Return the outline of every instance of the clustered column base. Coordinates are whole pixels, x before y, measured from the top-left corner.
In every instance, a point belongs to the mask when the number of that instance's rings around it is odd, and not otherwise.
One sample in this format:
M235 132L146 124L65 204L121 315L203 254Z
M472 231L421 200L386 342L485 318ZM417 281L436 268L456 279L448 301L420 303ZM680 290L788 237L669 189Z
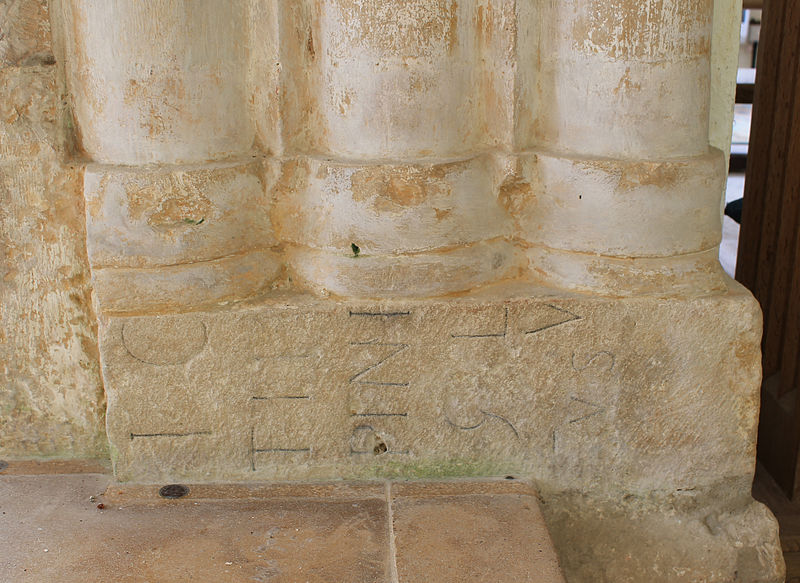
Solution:
M658 580L657 569L664 569L664 580L732 581L735 573L766 573L764 581L775 581L781 564L775 519L750 497L760 385L758 304L731 280L728 293L696 296L610 298L575 294L518 282L500 284L458 298L415 300L348 301L277 292L258 301L211 310L156 315L100 316L101 354L108 399L107 423L117 479L137 482L371 479L514 475L531 480L540 492L567 570L580 580Z

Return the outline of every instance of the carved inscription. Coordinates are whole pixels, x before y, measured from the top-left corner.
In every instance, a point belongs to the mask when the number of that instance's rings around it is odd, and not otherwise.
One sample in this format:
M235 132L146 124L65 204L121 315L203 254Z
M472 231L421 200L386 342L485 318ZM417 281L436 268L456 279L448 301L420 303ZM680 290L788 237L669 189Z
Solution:
M407 311L387 312L383 312L377 311L373 312L365 311L361 312L355 311L350 311L349 314L350 317L377 317L392 318L397 317L410 316L411 312Z
M451 338L473 338L477 339L484 338L505 338L508 333L508 325L509 311L508 307L504 307L504 318L502 327L502 331L490 333L455 334L451 334Z
M259 460L282 461L290 462L298 455L310 456L314 452L310 443L310 433L314 424L311 392L306 384L298 381L302 372L312 370L311 355L292 346L287 352L273 356L266 369L270 371L269 387L264 394L251 395L249 399L252 424L250 431L250 471L256 471ZM294 384L300 384L302 388L296 388Z
M592 399L572 394L569 398L566 408L566 419L563 426L554 428L552 432L552 444L553 452L557 453L560 438L564 436L563 431L568 431L591 419L600 417L606 413L607 407L603 404L596 402ZM587 354L580 357L577 352L573 352L570 359L570 363L572 370L579 374L580 378L591 381L613 371L616 365L616 356L613 352L606 350Z
M366 351L373 355L370 363L359 370L348 379L350 407L350 416L354 423L350 436L349 450L351 456L394 454L409 454L406 449L397 447L396 431L391 431L400 423L403 428L407 427L409 412L398 406L397 391L407 391L410 387L410 382L396 373L387 373L387 367L399 360L409 348L409 344L402 342L385 342L378 339L367 341L352 341L349 346ZM411 311L350 311L348 317L378 319L386 321L410 317Z
M205 435L211 435L211 431L197 431L193 432L187 432L183 433L177 432L143 433L130 433L130 439L133 440L139 438L168 437L172 438Z
M513 433L516 439L520 439L519 433L513 423L503 416L497 415L481 409L480 412L484 417L477 423L465 426L455 423L445 414L445 420L451 427L465 431L473 431L479 429L488 421L496 420L506 425Z
M532 335L576 321L581 320L582 317L567 310L550 304L546 304L545 307L557 313L552 315L557 316L556 321L546 323L525 332L526 335Z
M211 397L219 390L221 406L230 406L231 424L213 432L199 410L186 427L126 428L125 441L161 439L167 448L193 438L239 436L225 455L244 472L259 472L284 476L296 465L307 472L315 463L328 464L344 456L369 465L374 456L425 455L507 459L511 456L529 457L526 449L543 437L555 455L580 447L593 447L590 437L607 431L606 418L616 410L612 398L618 361L615 351L596 347L573 327L585 317L560 304L511 302L471 305L423 314L401 309L347 310L323 321L281 313L263 335L241 333L228 343L220 339L218 322L208 321L215 340L210 343L204 320L187 318L173 328L192 331L191 351L159 358L147 344L165 345L140 322L128 329L123 325L116 331L125 348L141 363L143 378L177 379L175 386L185 392L184 378ZM218 342L229 353L246 352L252 365L227 369L222 359L219 375L202 359L219 357ZM341 325L343 316L353 334L343 345L321 333L327 326ZM279 344L269 344L276 328L283 325L282 317L298 337L279 338ZM175 342L172 322L166 317L157 328ZM247 341L266 343L268 351L239 348ZM178 376L172 368L177 361L187 364ZM228 413L215 410L212 423ZM253 390L253 382L263 383L261 390ZM554 457L555 463L564 464L568 460ZM539 420L536 409L545 411Z
M466 432L475 432L485 427L487 423L498 422L509 429L516 440L520 440L520 435L513 422L506 417L489 411L483 408L479 408L480 418L465 424L455 422L448 413L444 413L445 422L451 427ZM469 333L451 333L452 339L475 340L496 340L507 344L510 339L509 312L509 306L503 306L502 310L498 315L502 314L502 321L498 322L494 331L477 331ZM457 402L458 398L450 400Z
M205 323L201 321L194 321L190 323L184 323L172 318L165 317L129 321L124 324L121 331L122 344L129 355L141 363L158 366L180 365L186 363L203 350L208 341L208 335Z
M386 347L386 355L362 370L350 378L350 382L365 385L372 385L392 387L408 387L410 383L401 381L377 380L373 374L385 363L408 348L408 344L394 343L383 343L376 341L368 342L353 342L350 346L371 346Z

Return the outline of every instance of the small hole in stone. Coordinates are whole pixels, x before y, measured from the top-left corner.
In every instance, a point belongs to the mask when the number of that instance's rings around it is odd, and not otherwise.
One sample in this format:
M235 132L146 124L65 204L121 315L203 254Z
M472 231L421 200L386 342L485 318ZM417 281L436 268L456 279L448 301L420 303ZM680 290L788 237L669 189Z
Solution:
M0 473L8 467L8 462L0 460Z
M360 247L354 243L351 243L351 248L354 257L358 257L360 253Z
M159 491L159 495L164 498L173 499L181 498L189 494L189 488L183 485L175 484L172 484L161 487Z
M514 480L515 478L515 477L511 475L509 475L505 476L505 479L508 480Z
M388 451L387 445L382 441L375 445L373 451L375 455L379 455L384 453Z

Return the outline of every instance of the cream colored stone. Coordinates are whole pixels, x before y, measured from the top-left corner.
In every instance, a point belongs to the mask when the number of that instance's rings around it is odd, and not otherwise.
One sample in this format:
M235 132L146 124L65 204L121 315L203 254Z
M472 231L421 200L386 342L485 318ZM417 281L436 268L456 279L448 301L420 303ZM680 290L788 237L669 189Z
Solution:
M107 450L103 422L105 403L99 367L94 316L89 299L91 289L85 248L80 187L82 173L45 157L0 163L0 387L0 456L59 456L92 457L102 455Z
M0 68L7 66L23 66L45 64L51 64L55 61L52 53L48 0L1 0L0 7L3 24L0 36Z
M486 284L519 276L526 265L523 254L502 238L428 253L392 255L356 255L352 252L337 254L301 247L286 247L287 261L303 286L322 295L332 294L345 297L427 297L467 291Z
M253 144L254 130L249 118L246 95L247 66L246 37L246 6L244 0L220 3L215 0L156 0L146 3L123 0L67 0L66 18L71 35L67 43L67 71L83 148L95 161L111 164L190 163L230 157L249 152Z
M256 147L267 154L276 155L283 152L282 119L284 113L281 108L282 94L281 79L283 68L281 57L280 14L279 6L284 7L287 3L283 0L247 0L248 16L247 15L249 56L247 75L247 87L248 103L256 137Z
M536 70L520 70L521 107L517 127L517 140L522 148L543 148L592 156L644 158L699 155L705 152L708 136L710 53L712 0L660 0L654 4L626 0L566 0L540 3L533 9L523 8L521 15L530 20L520 23L520 46L537 57L529 57L521 63Z
M6 242L0 351L12 391L3 393L2 450L17 455L97 452L101 419L85 248L89 249L108 403L107 427L118 477L128 480L288 480L352 477L519 474L534 479L546 498L572 580L657 580L680 581L779 580L775 524L750 498L759 379L759 316L753 299L723 276L716 259L722 175L719 153L708 151L710 0L516 2L512 0L285 0L185 1L63 0L52 7L63 41L70 96L63 100L58 67L46 64L44 4L19 0L14 18L39 22L27 45L7 36L0 45L0 154L5 202L0 213ZM85 244L78 187L82 171L53 162L74 151L93 159L84 182L88 236ZM78 150L65 137L60 108L73 105Z
M650 583L691 583L695 582L722 583L737 581L752 583L781 583L785 581L785 572L779 539L777 522L766 507L743 495L747 488L722 485L709 491L678 491L666 499L658 502L637 496L602 503L577 495L542 495L546 503L542 506L568 581L599 583L616 583L622 581L646 581Z
M670 257L657 257L622 258L564 251L541 246L531 246L526 251L532 276L543 284L558 288L602 295L622 297L639 295L674 296L702 293L718 293L725 292L727 276L719 263L717 248L702 252Z
M92 274L92 284L100 312L131 312L197 309L203 307L256 297L271 288L283 271L281 259L275 252L267 250L257 250L240 254L206 261L148 268L94 268Z
M5 161L58 154L64 152L65 138L62 123L62 112L56 75L56 67L52 65L38 65L27 67L10 67L0 68L0 146L0 159Z
M252 161L192 166L149 168L132 168L91 165L86 170L84 184L89 257L93 268L171 266L215 259L258 249L270 248L277 244L269 221L265 187L260 175L261 165Z
M527 242L557 249L615 257L669 257L705 251L718 247L721 239L720 193L725 189L725 159L720 151L712 151L702 157L664 160L638 161L558 157L546 154L530 154L520 158L521 179L507 185L504 202L519 223L518 236Z
M735 99L741 30L742 0L714 0L714 16L711 55L711 82L709 128L709 140L712 146L725 152L730 151L733 123L733 108Z
M365 255L386 255L429 251L469 244L510 234L509 216L497 201L497 183L502 177L491 156L480 156L472 159L426 164L347 165L324 160L303 158L284 161L281 178L275 185L272 220L279 238L287 242L332 251L340 255L352 254L351 244L357 244Z
M286 3L284 30L296 32L287 35L286 62L290 71L307 70L307 75L288 75L287 133L293 150L359 160L391 159L402 160L420 158L465 156L489 142L483 108L489 104L480 97L484 81L491 83L482 73L478 21L479 0L410 0L403 2L354 2L350 0L332 0L322 3L293 0Z
M732 282L730 293L715 296L615 300L563 295L546 298L500 289L464 299L349 302L278 297L260 305L178 315L102 318L103 367L109 399L108 424L118 476L125 480L230 480L330 478L393 474L409 476L522 473L558 490L590 490L593 495L703 488L724 479L746 479L752 473L759 383L758 308L750 296Z

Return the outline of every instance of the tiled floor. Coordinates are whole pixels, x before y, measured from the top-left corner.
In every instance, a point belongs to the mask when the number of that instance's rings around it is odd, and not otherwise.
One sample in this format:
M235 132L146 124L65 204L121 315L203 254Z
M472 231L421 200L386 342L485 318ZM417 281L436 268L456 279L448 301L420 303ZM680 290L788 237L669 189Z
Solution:
M564 582L534 492L518 480L431 482L377 482L361 484L192 486L188 495L175 501L160 498L157 487L118 486L91 464L81 466L11 463L0 475L0 582L175 582L179 581L240 582L466 582Z
M759 467L756 473L756 477L753 488L753 496L768 506L776 516L780 525L780 537L787 569L786 583L800 583L800 501L793 502L788 499L769 475L763 468Z

